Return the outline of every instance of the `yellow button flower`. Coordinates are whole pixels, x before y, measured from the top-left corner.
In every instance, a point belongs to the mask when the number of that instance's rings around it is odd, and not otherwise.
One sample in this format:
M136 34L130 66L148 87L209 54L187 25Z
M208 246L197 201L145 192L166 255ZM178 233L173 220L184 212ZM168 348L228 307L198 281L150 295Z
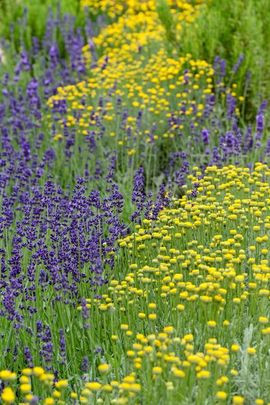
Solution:
M220 400L226 400L228 395L226 392L222 391L218 391L216 394L216 398Z
M4 387L2 394L1 393L1 398L5 404L11 404L15 402L15 395L13 391L10 387L6 387L5 389Z
M102 374L103 374L107 373L110 369L110 365L108 364L103 363L105 364L100 364L98 367L99 372Z
M244 403L244 397L236 395L237 396L233 396L232 401L233 405L243 405Z

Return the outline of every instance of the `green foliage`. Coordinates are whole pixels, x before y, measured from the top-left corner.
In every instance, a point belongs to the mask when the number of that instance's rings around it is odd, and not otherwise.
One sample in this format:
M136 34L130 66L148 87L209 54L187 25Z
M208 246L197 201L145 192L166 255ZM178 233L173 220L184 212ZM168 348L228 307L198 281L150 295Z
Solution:
M176 46L176 37L174 31L174 27L173 18L171 14L170 8L167 2L167 0L158 0L157 3L157 12L160 20L165 29L166 33L166 37L168 42L168 48L172 45Z
M80 4L79 0L24 0L23 2L15 1L15 3L8 0L0 0L0 37L4 37L13 42L13 46L18 50L22 39L24 44L28 48L30 47L32 37L42 38L45 32L47 18L50 12L57 13L74 15L76 19L76 26L82 26L84 23L84 15L80 8Z
M184 27L181 43L177 44L182 53L189 52L196 58L204 59L212 63L217 54L226 60L230 70L236 62L240 54L243 54L245 58L237 75L237 81L242 92L245 86L247 72L251 72L251 82L248 89L249 94L249 103L247 111L247 117L249 118L258 106L262 99L269 95L270 87L269 79L267 82L268 73L270 68L270 55L269 51L270 37L270 2L267 0L237 0L233 1L223 0L212 0L201 6L201 10L199 16L193 24L191 29L190 24Z

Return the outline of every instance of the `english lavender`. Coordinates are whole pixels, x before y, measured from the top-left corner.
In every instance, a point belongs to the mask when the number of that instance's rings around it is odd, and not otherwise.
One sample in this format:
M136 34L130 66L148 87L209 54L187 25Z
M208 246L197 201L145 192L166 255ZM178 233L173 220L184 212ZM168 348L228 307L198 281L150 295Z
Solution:
M34 366L33 360L30 349L28 348L30 347L25 347L24 350L25 362L26 360L27 367L31 367L30 368Z
M42 125L49 111L45 100L54 94L57 87L76 81L86 73L82 52L83 40L81 32L75 32L74 27L70 22L64 27L53 18L49 23L42 48L35 38L33 48L20 54L13 76L5 74L1 81L3 99L0 104L0 140L1 144L0 159L0 190L2 202L0 212L1 256L1 302L0 315L3 322L7 322L12 334L27 334L28 338L22 348L16 344L13 348L17 356L21 353L25 366L32 367L37 361L51 371L56 357L66 368L67 358L67 343L64 328L60 328L58 338L53 336L53 326L47 323L46 312L52 311L54 320L59 323L64 313L63 308L78 305L85 291L108 282L103 272L113 268L114 258L108 254L116 250L116 241L128 231L121 218L124 201L116 180L116 154L106 152L110 160L107 167L98 160L85 171L79 167L77 172L70 172L67 182L62 174L76 154L84 156L85 162L92 161L96 148L96 136L101 136L104 130L100 121L98 131L90 131L90 147L87 153L75 144L75 130L65 125L63 132L63 165L57 173L57 152L50 131ZM55 41L53 31L58 29L60 24L70 62L62 59L60 49ZM55 122L58 116L66 113L66 101L59 101L52 108L52 134L56 134ZM42 67L39 74L29 75L30 71L34 71L33 60ZM95 180L104 179L104 185L100 191ZM3 351L10 349L3 344ZM43 57L46 48L48 58ZM32 347L33 340L38 342ZM86 319L85 328L89 326Z
M209 143L209 131L207 129L203 129L201 134L203 143L206 145L210 144Z
M144 211L146 198L145 185L145 176L143 167L141 167L135 172L133 182L132 202L135 206L136 208L131 217L131 220L135 222L138 221Z
M240 54L237 61L234 65L232 70L235 75L237 73L245 58L244 54Z
M66 345L65 334L63 329L60 329L59 332L59 346L60 362L64 365L67 359L66 356Z

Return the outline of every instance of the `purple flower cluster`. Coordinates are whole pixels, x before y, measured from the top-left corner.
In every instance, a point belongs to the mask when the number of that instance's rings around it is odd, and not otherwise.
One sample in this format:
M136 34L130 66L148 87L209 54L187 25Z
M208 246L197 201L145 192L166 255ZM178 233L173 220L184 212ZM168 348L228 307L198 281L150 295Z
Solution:
M186 182L186 177L189 172L191 162L202 169L209 165L216 165L220 166L229 162L247 164L256 155L258 160L266 160L269 155L270 146L270 142L264 140L265 126L265 113L267 102L265 101L261 104L256 117L256 122L254 126L249 125L245 128L239 124L238 114L236 110L236 100L234 96L228 95L226 100L227 110L226 117L215 115L214 102L211 107L209 103L204 107L207 112L207 118L203 117L200 125L204 125L203 129L191 128L192 135L184 151L178 151L170 153L170 158L168 168L168 172L175 183L181 186Z
M66 337L68 324L58 328L57 336L45 314L51 311L53 319L61 319L62 314L57 309L59 305L77 306L86 291L90 291L107 282L104 272L110 272L113 266L116 241L128 231L121 218L124 205L123 197L115 180L116 160L113 153L105 151L106 156L99 156L109 164L100 166L100 160L93 158L96 146L83 150L75 144L75 133L65 127L65 146L58 152L52 144L54 128L44 126L45 118L50 112L46 105L46 100L55 93L57 87L80 80L87 70L82 54L83 38L81 33L74 28L74 22L67 18L56 20L50 17L43 43L33 38L33 48L28 52L22 51L12 74L5 73L1 80L0 113L0 240L0 316L1 324L10 330L13 344L3 342L2 349L4 362L0 368L12 361L22 358L25 365L31 367L35 364L44 364L48 370L52 370L54 360L63 366L67 360L67 348ZM64 60L54 39L56 29L61 31L67 55ZM90 168L87 163L77 168L72 162L84 155L85 162L93 162ZM85 357L81 368L87 369L87 362ZM57 110L64 111L65 107L62 103ZM27 336L20 343L19 336Z
M140 167L135 173L133 183L132 203L136 206L136 210L132 213L131 219L132 221L136 221L141 215L144 212L146 199L145 182L145 176L143 167Z

